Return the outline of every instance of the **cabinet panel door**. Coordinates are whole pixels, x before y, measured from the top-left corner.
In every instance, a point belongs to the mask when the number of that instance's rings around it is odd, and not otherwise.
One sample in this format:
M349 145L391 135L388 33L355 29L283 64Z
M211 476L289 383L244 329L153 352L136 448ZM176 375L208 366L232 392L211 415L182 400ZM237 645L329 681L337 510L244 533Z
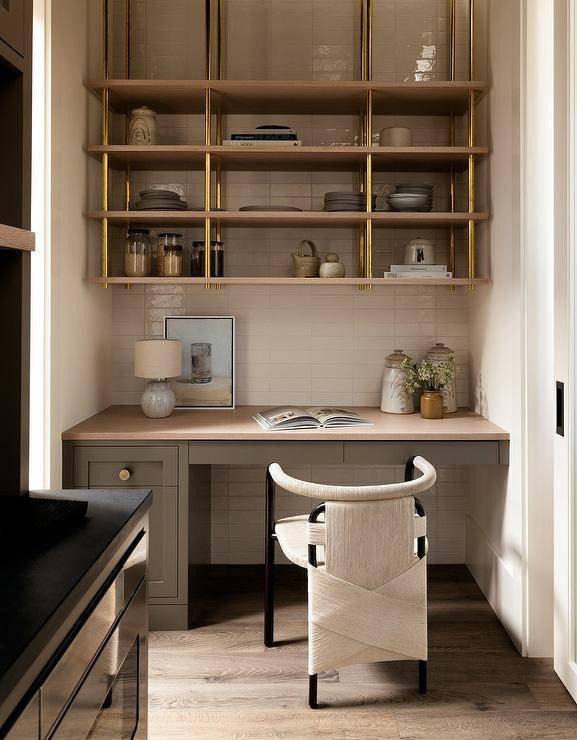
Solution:
M25 15L24 10L25 0L0 0L0 38L7 44L20 54L24 55L24 27Z

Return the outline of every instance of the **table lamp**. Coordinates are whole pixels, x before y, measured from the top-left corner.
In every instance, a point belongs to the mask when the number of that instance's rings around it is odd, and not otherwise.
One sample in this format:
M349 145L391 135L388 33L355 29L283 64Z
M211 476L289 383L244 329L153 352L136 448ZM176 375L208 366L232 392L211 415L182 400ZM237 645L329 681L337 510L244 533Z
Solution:
M174 408L176 399L167 378L180 376L182 369L182 349L181 342L176 340L156 339L148 339L135 341L135 376L149 380L141 398L141 405L143 413L150 418L164 418L170 416Z

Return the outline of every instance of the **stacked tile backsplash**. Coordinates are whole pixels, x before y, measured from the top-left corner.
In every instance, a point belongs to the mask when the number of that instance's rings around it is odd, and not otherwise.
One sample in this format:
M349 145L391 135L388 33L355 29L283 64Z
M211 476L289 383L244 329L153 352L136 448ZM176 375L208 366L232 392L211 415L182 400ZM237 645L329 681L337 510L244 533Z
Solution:
M201 286L113 286L113 404L138 404L143 382L133 377L133 340L146 336L162 336L165 315L234 315L237 320L237 403L264 406L285 403L304 404L379 405L384 356L399 347L418 359L433 342L445 342L457 352L459 405L468 405L469 363L468 292L432 286L376 287L368 293L351 286L228 286L208 291ZM226 45L225 76L236 79L358 79L358 0L223 0ZM375 0L373 69L375 79L417 80L447 79L447 0ZM203 78L204 1L194 0L133 0L133 77L162 78ZM212 560L217 563L261 563L264 519L264 469L244 466L213 468L212 523ZM321 253L339 252L349 275L354 275L358 235L354 229L234 229L225 229L226 275L290 275L290 255L302 238L313 238ZM223 207L234 210L245 204L288 205L319 210L326 190L354 190L355 178L352 172L257 172L225 172L223 179ZM468 498L467 470L460 468L441 468L437 484L426 500L432 562L464 562L464 519ZM295 127L304 144L326 145L358 142L358 123L353 116L234 116L225 118L225 132L260 123L285 123ZM379 276L392 263L401 262L404 242L417 235L436 239L440 261L447 261L447 230L373 230L373 273ZM137 172L133 173L132 192L156 186L178 190L192 207L202 205L203 172ZM385 482L399 480L403 470L393 467L292 469L291 474L326 482ZM448 144L448 126L446 118L418 116L381 116L374 119L374 132L387 125L411 125L416 145ZM202 116L162 115L158 117L160 143L201 143L205 132ZM374 172L374 188L379 197L400 180L432 180L435 187L435 210L447 210L449 181L446 173L418 173ZM466 78L466 2L458 1L457 78ZM122 24L124 0L114 3L115 37L113 68L118 76L123 76ZM111 272L122 275L122 230L111 229ZM279 496L279 511L288 515L305 511L309 504L286 494ZM201 229L181 229L189 249L193 239L204 239ZM118 207L122 202L121 181L115 178L112 197ZM465 250L460 233L458 268L463 275ZM457 142L464 142L464 121L459 120Z

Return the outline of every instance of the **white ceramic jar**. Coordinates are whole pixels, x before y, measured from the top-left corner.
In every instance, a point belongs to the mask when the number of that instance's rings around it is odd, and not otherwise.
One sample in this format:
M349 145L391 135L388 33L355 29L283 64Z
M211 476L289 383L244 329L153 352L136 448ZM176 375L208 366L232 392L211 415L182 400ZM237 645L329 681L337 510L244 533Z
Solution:
M380 132L379 140L380 146L387 147L408 147L412 146L412 132L410 128L397 126L383 128Z
M404 360L412 359L401 350L396 349L392 354L388 355L385 359L385 365L383 377L381 407L381 411L386 413L403 414L409 414L414 413L414 404L412 395L406 389L404 384L407 376L407 370L401 367Z
M435 264L436 249L435 242L427 239L419 238L414 238L405 244L404 264L409 265L424 265Z
M454 413L457 411L456 386L456 379L454 376L452 383L447 386L443 389L443 413ZM427 359L433 362L447 361L453 350L448 347L443 343L438 343L427 350Z
M129 125L128 140L128 145L152 145L157 143L157 125L156 112L145 106L131 110L131 116Z
M328 253L325 258L325 261L320 265L319 272L319 276L322 278L343 278L345 275L345 266L340 261L339 255L335 253Z

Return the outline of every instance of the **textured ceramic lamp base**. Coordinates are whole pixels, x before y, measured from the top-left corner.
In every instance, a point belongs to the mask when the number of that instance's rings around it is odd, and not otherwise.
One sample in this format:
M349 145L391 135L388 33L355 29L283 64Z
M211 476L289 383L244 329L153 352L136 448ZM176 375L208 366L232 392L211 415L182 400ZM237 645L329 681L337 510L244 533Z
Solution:
M170 416L174 408L176 400L173 392L168 381L164 380L155 380L149 382L141 398L141 407L146 417L153 418L164 418Z

